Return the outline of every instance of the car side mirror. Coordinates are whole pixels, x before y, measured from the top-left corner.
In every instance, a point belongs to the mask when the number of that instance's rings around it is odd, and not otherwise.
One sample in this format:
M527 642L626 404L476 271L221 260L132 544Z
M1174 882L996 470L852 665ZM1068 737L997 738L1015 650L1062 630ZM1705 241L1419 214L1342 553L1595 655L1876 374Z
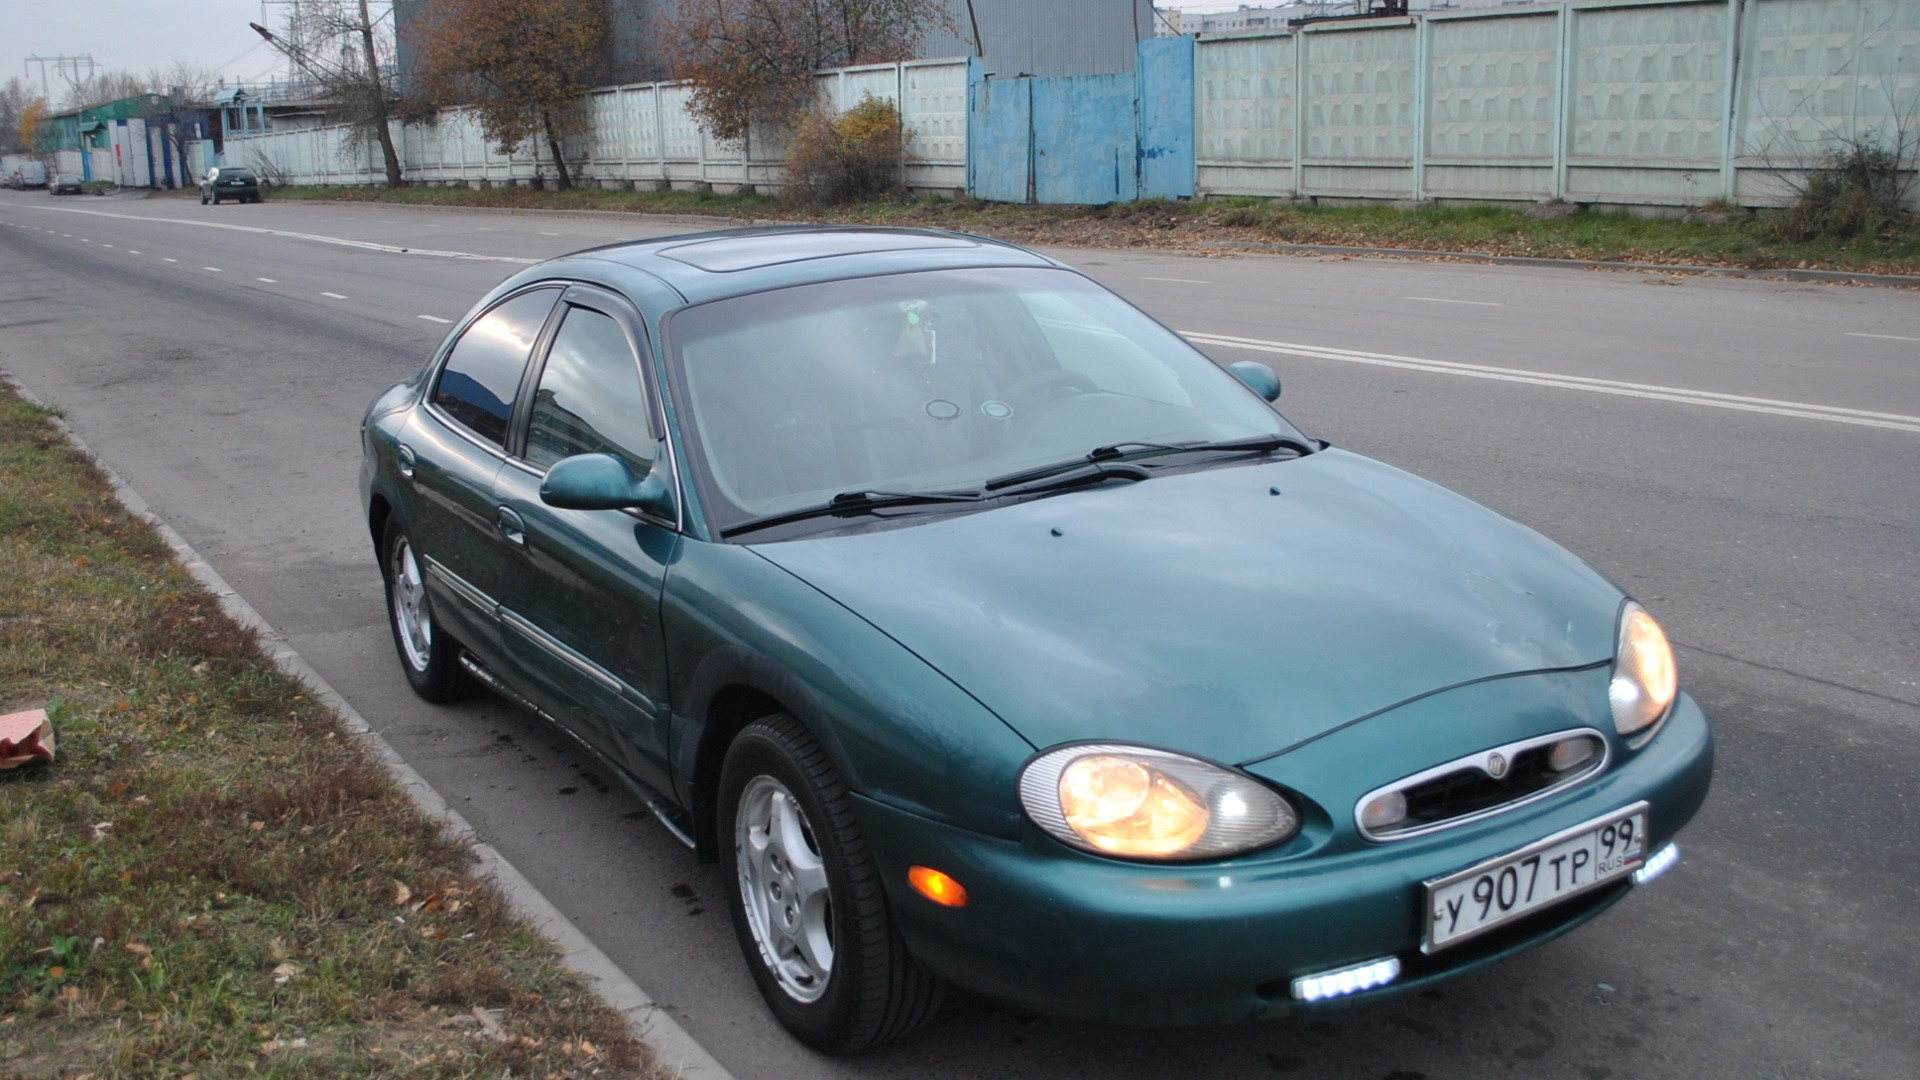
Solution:
M1265 364L1255 361L1240 361L1228 365L1226 369L1245 385L1269 402L1276 401L1281 393L1281 382L1277 375Z
M568 457L552 466L540 487L540 499L547 505L563 509L602 510L637 509L668 519L675 517L674 494L660 470L650 470L644 475L636 474L627 461L613 454L593 453Z

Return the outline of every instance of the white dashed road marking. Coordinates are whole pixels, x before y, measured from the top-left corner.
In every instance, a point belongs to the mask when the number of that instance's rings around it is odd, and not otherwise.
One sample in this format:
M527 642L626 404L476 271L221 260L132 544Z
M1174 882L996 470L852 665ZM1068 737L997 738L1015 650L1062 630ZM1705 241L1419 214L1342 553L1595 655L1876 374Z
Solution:
M269 283L277 283L276 279L264 277L257 277L256 280L260 282Z
M1143 276L1144 280L1179 283L1204 284L1210 284L1210 282L1201 280L1167 277L1163 277Z
M1920 342L1920 337L1908 337L1893 335L1853 332L1849 332L1846 336L1910 342Z
M423 320L439 324L450 324L453 320L425 314L421 314L416 317Z
M1419 301L1478 306L1503 306L1497 302L1489 302L1453 299L1416 296L1409 296L1404 299Z
M340 300L348 299L348 297L341 294L330 292L321 292L320 295L330 298Z

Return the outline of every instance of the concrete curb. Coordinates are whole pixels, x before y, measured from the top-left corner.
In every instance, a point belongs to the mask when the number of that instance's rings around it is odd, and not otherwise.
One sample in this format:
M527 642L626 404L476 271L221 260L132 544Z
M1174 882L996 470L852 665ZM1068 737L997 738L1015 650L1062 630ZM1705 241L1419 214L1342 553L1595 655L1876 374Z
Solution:
M1408 248L1295 244L1249 241L1199 241L1192 249L1179 247L1130 249L1175 253L1194 250L1226 250L1289 255L1333 255L1403 259L1433 259L1494 265L1583 270L1616 270L1681 275L1920 288L1920 275L1881 274L1849 271L1780 268L1762 269L1681 264L1660 264L1518 256ZM396 205L475 213L533 216L630 219L646 224L691 224L719 228L774 226L803 226L820 223L801 220L685 214L660 214L638 211L457 206L428 203L400 203ZM377 201L302 199L294 202L338 206L379 205ZM1044 243L1024 246L1057 246Z
M481 841L468 822L368 724L364 717L320 676L274 627L224 581L215 570L59 417L51 420L75 449L85 456L106 476L117 500L130 512L155 528L185 568L218 598L225 612L257 634L264 650L285 673L309 685L320 699L340 714L348 731L360 738L425 814L443 823L449 834L467 845L478 860L480 872L493 877L514 907L560 948L564 966L588 978L605 1001L627 1018L636 1035L651 1047L658 1063L691 1080L733 1080L731 1074L493 847ZM32 405L47 406L9 371L0 370L0 381Z

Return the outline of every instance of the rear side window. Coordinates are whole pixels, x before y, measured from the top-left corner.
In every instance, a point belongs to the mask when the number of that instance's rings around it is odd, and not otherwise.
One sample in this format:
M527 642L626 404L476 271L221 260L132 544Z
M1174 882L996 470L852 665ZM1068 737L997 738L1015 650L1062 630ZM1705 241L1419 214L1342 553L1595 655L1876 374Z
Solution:
M504 446L514 401L533 346L557 298L558 289L542 289L520 295L498 306L474 322L462 335L451 352L432 399L447 414L496 446Z

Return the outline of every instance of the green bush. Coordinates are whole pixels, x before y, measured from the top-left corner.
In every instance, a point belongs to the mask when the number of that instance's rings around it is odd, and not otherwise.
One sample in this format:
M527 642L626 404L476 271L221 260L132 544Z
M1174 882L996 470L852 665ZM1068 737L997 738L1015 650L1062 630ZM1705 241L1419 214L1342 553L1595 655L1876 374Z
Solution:
M818 205L848 203L898 190L905 140L900 115L894 103L868 96L836 118L818 109L803 114L792 135L786 162L786 198L799 203Z
M1887 235L1911 218L1903 206L1914 182L1911 161L1902 161L1903 155L1888 151L1869 139L1827 152L1810 171L1794 202L1773 217L1775 229L1785 238L1799 240Z

